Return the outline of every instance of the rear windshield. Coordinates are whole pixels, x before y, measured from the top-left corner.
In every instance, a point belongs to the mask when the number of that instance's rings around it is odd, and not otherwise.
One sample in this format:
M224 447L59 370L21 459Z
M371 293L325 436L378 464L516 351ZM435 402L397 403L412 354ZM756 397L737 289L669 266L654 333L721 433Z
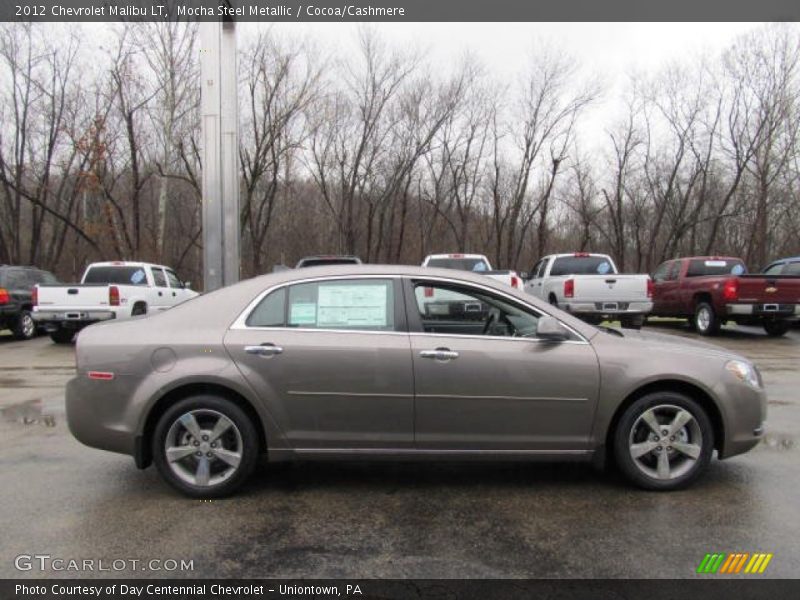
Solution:
M138 285L147 286L147 280L144 267L117 266L98 266L96 267L91 267L84 277L83 283L92 284L109 284L132 285Z
M606 257L598 256L588 256L584 257L568 256L556 258L550 272L550 276L573 275L600 275L613 274L613 268L610 262Z
M735 259L694 259L689 262L686 277L692 277L722 275L740 275L746 273L746 269L744 264L741 260Z
M320 258L316 259L303 259L298 263L297 268L309 267L327 265L354 264L359 264L359 260L352 258Z
M428 267L442 268L449 269L466 271L481 272L489 271L489 265L483 258L432 258L427 263Z

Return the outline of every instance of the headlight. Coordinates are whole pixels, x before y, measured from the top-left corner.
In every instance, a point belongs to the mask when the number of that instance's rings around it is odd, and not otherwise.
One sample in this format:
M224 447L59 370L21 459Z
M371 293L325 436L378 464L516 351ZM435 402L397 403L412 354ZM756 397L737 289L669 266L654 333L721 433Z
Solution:
M761 378L755 366L747 362L738 360L731 360L726 365L726 369L732 373L743 382L755 388L761 388Z

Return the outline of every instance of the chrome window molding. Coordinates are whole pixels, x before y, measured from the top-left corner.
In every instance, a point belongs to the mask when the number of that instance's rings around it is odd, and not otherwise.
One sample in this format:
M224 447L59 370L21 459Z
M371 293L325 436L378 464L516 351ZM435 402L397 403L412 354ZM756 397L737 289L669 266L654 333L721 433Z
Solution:
M282 327L255 327L247 326L246 321L250 314L267 295L282 288L307 283L361 279L415 280L419 279L475 288L491 295L499 296L520 307L540 315L545 314L542 310L500 290L477 283L437 276L385 274L360 274L351 275L319 276L284 282L270 287L256 296L240 314L229 328L231 330L312 332L346 333L376 335L397 335L428 336L488 340L500 340L521 342L544 343L550 341L538 338L455 334L441 333L385 331L361 329L341 329ZM581 344L589 344L588 340L572 327L559 319L560 323L578 339L574 340L565 340L558 343Z

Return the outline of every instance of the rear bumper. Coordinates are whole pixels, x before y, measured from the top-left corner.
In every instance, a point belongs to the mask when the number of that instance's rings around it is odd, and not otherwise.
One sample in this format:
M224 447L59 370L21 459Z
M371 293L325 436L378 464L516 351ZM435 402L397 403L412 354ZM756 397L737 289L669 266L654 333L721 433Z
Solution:
M114 319L116 318L116 312L105 310L80 309L72 310L46 310L35 309L32 315L33 319L41 326L49 330L62 329L80 329L93 323Z
M564 307L568 312L581 315L593 315L626 316L646 315L652 311L653 306L653 302L574 302L570 301L565 303Z
M94 381L79 374L67 383L65 404L66 408L66 419L70 431L77 440L90 447L135 456L136 452L136 435L125 419L125 395L119 391L128 384L118 379L112 382Z
M796 318L800 317L800 305L780 303L738 303L736 304L726 304L725 307L727 315L734 316L773 317L787 319Z

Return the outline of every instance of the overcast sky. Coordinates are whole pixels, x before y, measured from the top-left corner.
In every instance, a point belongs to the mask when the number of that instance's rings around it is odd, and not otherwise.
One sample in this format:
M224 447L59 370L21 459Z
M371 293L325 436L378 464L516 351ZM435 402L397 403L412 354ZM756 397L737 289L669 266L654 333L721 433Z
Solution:
M389 41L404 47L417 47L427 50L435 68L445 70L467 51L478 57L500 82L508 82L521 73L538 41L551 43L571 54L588 73L600 77L605 87L604 97L583 119L581 137L590 149L605 140L605 129L614 119L631 72L652 73L670 62L690 59L699 54L719 55L739 35L761 25L756 23L391 23L380 23L372 25ZM336 54L349 52L355 48L358 25L334 23L290 23L273 24L276 31L292 36L307 37L322 46L333 49ZM255 23L243 23L241 35L246 36L254 29L268 25Z

